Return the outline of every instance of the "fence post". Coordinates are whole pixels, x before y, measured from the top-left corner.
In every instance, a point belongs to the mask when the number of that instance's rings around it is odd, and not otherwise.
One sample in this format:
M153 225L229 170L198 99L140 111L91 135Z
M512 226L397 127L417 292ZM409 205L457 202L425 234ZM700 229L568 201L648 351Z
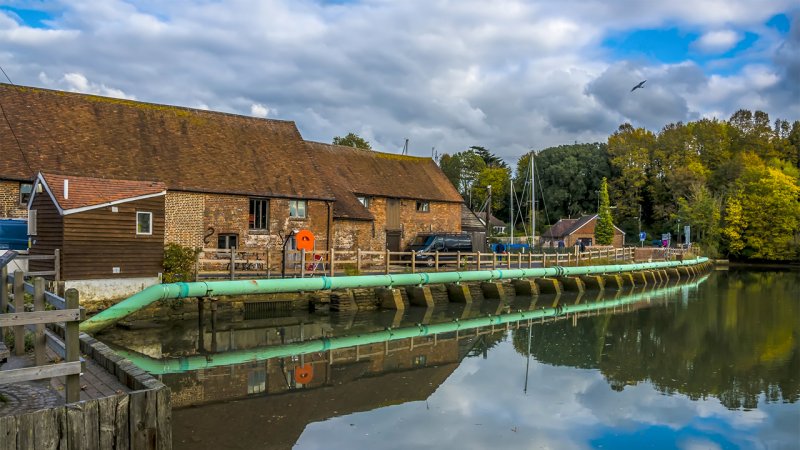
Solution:
M457 259L456 270L459 271L461 270L461 252L459 251L457 251Z
M8 284L8 271L7 266L3 266L0 270L0 314L7 314L7 307L9 299ZM0 329L0 342L4 342L4 332L1 326Z
M436 250L435 255L435 271L438 272L439 272L439 250Z
M413 251L410 252L411 258L411 274L416 273L416 263L415 252Z
M234 280L235 279L235 275L236 247L231 247L230 250L230 261L229 265L230 273L230 280Z
M390 251L387 247L385 254L385 273L387 276L390 272L390 258L391 256Z
M335 276L335 252L334 247L331 246L331 247L329 251L330 266L329 268L331 277Z
M54 281L58 282L61 278L60 273L61 275L61 256L60 249L55 249L54 252Z
M300 267L301 273L301 278L305 278L306 274L306 251L305 249L301 249L301 269Z
M35 366L43 366L46 362L46 346L44 330L46 326L43 324L35 324L34 344ZM44 293L45 289L45 280L41 277L37 277L33 279L34 292L33 299L34 311L44 311L45 309Z
M72 321L70 322L65 322L65 332L66 362L72 362L79 361L79 321ZM73 403L80 400L80 379L78 374L66 376L66 380L65 384L66 390L66 403ZM79 309L79 294L76 289L70 288L65 293L66 309Z
M492 253L492 268L493 270L496 269L497 263L497 253L493 252Z
M356 260L356 272L357 274L361 274L362 259L362 252L360 248L357 249Z
M271 278L271 251L269 247L267 247L266 252L266 260L265 264L266 268L267 278Z
M195 282L199 281L200 262L200 256L202 252L202 248L201 251L196 251L195 254L195 261L194 270L195 274L194 279Z
M24 312L24 272L17 270L14 274L13 292L14 296L14 307L16 312ZM25 354L25 331L24 326L15 326L14 329L15 355L22 356Z
M531 251L528 254L528 268L532 268L533 260L533 250L531 247Z
M476 270L481 270L481 252L479 251L477 252L476 265Z

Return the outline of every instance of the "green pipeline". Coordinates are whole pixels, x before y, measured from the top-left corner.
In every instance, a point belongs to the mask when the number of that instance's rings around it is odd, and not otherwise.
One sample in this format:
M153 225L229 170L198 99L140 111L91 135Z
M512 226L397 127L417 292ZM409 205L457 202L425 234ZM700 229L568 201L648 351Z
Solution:
M458 331L464 331L482 327L503 325L516 322L555 317L590 311L605 310L634 303L649 301L695 287L703 281L705 277L690 284L676 285L656 290L636 292L611 300L560 306L529 311L522 311L495 316L490 316L427 325L421 324L414 326L373 332L359 335L323 338L283 345L240 350L210 355L203 355L159 360L134 352L122 350L115 350L119 355L129 360L142 369L154 375L177 373L284 357L323 352L357 346Z
M95 333L116 323L129 315L146 307L156 301L194 297L264 294L341 289L370 288L389 288L393 287L448 283L492 281L496 280L587 275L620 273L695 265L707 262L709 258L702 257L690 260L644 263L637 264L576 267L561 267L495 270L355 276L245 280L202 282L184 282L154 285L93 316L80 324L80 330L89 333Z

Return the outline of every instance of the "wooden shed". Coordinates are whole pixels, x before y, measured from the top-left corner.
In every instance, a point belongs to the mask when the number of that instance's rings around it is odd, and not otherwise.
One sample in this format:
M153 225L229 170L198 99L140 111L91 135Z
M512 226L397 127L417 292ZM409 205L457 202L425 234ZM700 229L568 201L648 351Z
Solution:
M552 226L549 230L542 234L541 239L541 245L544 247L559 247L559 241L563 242L565 247L571 247L581 242L588 246L596 245L594 233L598 215L587 215L577 219L561 219ZM624 247L625 232L615 226L612 247Z
M61 249L61 279L68 282L76 280L113 280L138 279L135 288L157 282L163 268L165 202L166 187L162 182L136 181L67 176L39 172L28 204L29 216L30 253L52 255L55 249ZM52 270L45 267L35 267L38 261L31 261L31 270Z

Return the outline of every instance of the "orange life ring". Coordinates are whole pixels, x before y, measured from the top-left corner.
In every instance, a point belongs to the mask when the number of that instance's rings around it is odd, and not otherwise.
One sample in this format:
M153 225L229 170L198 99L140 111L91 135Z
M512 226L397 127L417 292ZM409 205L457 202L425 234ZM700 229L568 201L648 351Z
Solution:
M315 236L308 230L302 230L295 234L296 248L298 250L305 250L308 252L314 251Z
M310 363L304 364L306 365L296 367L294 372L294 376L296 383L302 384L306 384L310 383L313 379L313 367Z

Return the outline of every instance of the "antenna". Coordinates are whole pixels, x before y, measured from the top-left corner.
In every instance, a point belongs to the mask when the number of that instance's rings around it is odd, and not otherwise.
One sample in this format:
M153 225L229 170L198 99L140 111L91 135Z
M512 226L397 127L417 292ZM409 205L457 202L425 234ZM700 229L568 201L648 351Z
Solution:
M405 141L403 149L401 153L403 155L408 155L408 149L409 139L405 137Z

